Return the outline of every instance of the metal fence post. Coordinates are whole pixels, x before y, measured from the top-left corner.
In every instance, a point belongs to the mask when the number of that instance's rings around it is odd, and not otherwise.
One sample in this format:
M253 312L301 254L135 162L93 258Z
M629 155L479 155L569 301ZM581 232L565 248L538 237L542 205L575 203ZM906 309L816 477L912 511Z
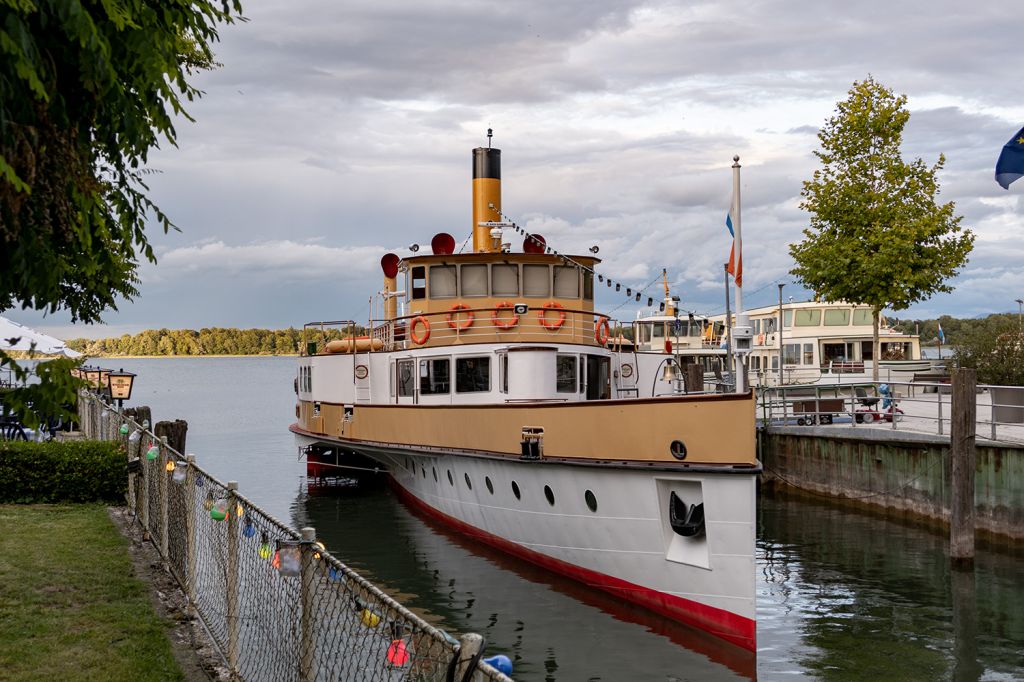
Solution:
M167 464L169 460L169 453L166 437L162 437L160 447L160 465L158 474L159 478L159 483L158 487L160 498L160 552L163 559L167 562L169 555L168 529L169 525L169 505Z
M300 663L299 678L301 682L310 682L318 677L315 663L315 621L314 614L315 578L316 570L314 542L316 537L315 530L310 527L304 527L301 531L301 604L302 608L301 617Z
M185 517L184 521L185 527L186 551L186 585L189 608L195 615L196 603L196 561L195 512L196 503L195 494L195 455L189 453L186 457L185 499Z
M240 634L238 580L239 569L238 558L238 525L237 514L238 500L236 494L238 485L236 481L229 481L227 485L227 555L226 578L226 607L228 662L232 679L238 679L239 639Z

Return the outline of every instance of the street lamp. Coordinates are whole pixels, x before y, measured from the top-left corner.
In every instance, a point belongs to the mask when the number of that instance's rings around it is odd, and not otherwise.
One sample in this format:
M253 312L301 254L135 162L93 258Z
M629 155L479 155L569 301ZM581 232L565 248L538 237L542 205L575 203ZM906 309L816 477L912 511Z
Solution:
M784 283L778 283L779 299L779 306L778 329L779 344L778 371L779 376L778 381L779 386L783 386L783 293Z
M89 366L87 367L83 367L83 371L88 382L94 389L98 389L100 385L100 368Z
M109 392L109 376L112 370L103 368L99 368L100 375L99 378L98 393L102 395Z
M121 408L124 401L130 400L133 385L136 374L119 369L118 371L112 371L108 372L107 381L107 386L110 397L118 401L118 407Z

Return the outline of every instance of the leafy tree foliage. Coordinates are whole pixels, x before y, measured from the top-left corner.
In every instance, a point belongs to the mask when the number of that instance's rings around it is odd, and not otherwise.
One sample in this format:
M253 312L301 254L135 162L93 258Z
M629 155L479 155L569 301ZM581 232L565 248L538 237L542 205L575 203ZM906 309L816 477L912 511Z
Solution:
M846 100L838 102L836 112L818 134L822 148L815 153L822 165L803 186L801 207L812 215L803 241L789 247L797 266L790 272L826 301L845 301L873 306L874 357L880 357L878 331L880 314L884 307L899 311L938 292L952 291L946 280L958 274L973 246L974 234L961 227L953 202L938 203L938 172L944 165L943 155L930 167L920 159L905 163L900 150L903 130L909 118L905 99L870 78L853 84Z
M0 311L14 306L51 311L66 309L76 321L98 321L102 312L114 307L118 297L135 297L139 256L155 260L143 228L150 213L165 231L174 225L147 196L143 173L149 152L161 142L175 143L172 115L186 115L182 106L201 94L186 80L193 70L214 64L210 44L218 39L217 26L240 17L239 0L0 0ZM14 365L0 352L0 364Z
M965 328L958 338L954 351L954 357L958 366L976 369L978 383L1006 386L1024 386L1024 334L1017 319L1010 320L1001 316L994 326L980 325Z

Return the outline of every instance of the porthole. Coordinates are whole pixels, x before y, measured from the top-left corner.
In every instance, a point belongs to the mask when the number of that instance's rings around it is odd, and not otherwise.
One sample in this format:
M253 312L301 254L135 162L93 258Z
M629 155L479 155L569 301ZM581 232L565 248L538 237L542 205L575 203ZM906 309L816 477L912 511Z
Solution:
M485 476L485 484L490 494L494 495L494 490L492 482L490 478Z
M451 486L454 486L454 481L453 476L450 470L448 470L447 473L447 477Z
M436 469L436 467L432 467L432 472L435 482L438 482L438 477Z
M512 481L511 486L513 493L518 501L521 497L521 493L520 489L518 485L515 481Z
M555 498L552 489L548 485L544 485L544 493L549 505L554 506Z
M422 476L425 480L426 477L426 473L425 470L426 469L421 466L421 470Z
M687 451L685 444L680 440L673 440L670 445L670 451L673 457L680 460L686 459Z
M472 490L472 483L470 478L466 472L464 476L466 484L468 488L468 489Z
M593 512L597 512L597 500L595 494L590 490L585 490L585 501L589 509Z

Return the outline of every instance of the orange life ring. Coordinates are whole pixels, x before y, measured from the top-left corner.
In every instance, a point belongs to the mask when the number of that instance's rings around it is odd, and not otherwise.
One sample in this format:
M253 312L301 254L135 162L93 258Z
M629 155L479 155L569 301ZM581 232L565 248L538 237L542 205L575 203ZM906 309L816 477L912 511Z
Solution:
M610 331L609 318L607 317L601 316L595 328L595 340L602 346L606 345L608 340Z
M414 318L410 325L410 339L417 345L423 345L430 337L430 324L428 320L421 315ZM423 326L423 332L422 336L417 334L417 325L421 323Z
M561 328L565 321L566 315L564 308L561 304L553 301L549 301L543 305L539 315L540 324L545 328L553 331ZM550 310L554 310L558 312L559 316L555 321L549 321L546 317L546 313Z
M459 303L451 307L446 319L449 327L458 331L466 330L473 324L475 317L467 304ZM454 317L461 311L466 311L466 318L460 322Z
M506 300L497 304L492 315L492 323L497 329L504 330L510 329L518 324L519 320L519 316L514 311L514 305ZM498 318L499 312L505 309L513 310L513 314L511 318Z

